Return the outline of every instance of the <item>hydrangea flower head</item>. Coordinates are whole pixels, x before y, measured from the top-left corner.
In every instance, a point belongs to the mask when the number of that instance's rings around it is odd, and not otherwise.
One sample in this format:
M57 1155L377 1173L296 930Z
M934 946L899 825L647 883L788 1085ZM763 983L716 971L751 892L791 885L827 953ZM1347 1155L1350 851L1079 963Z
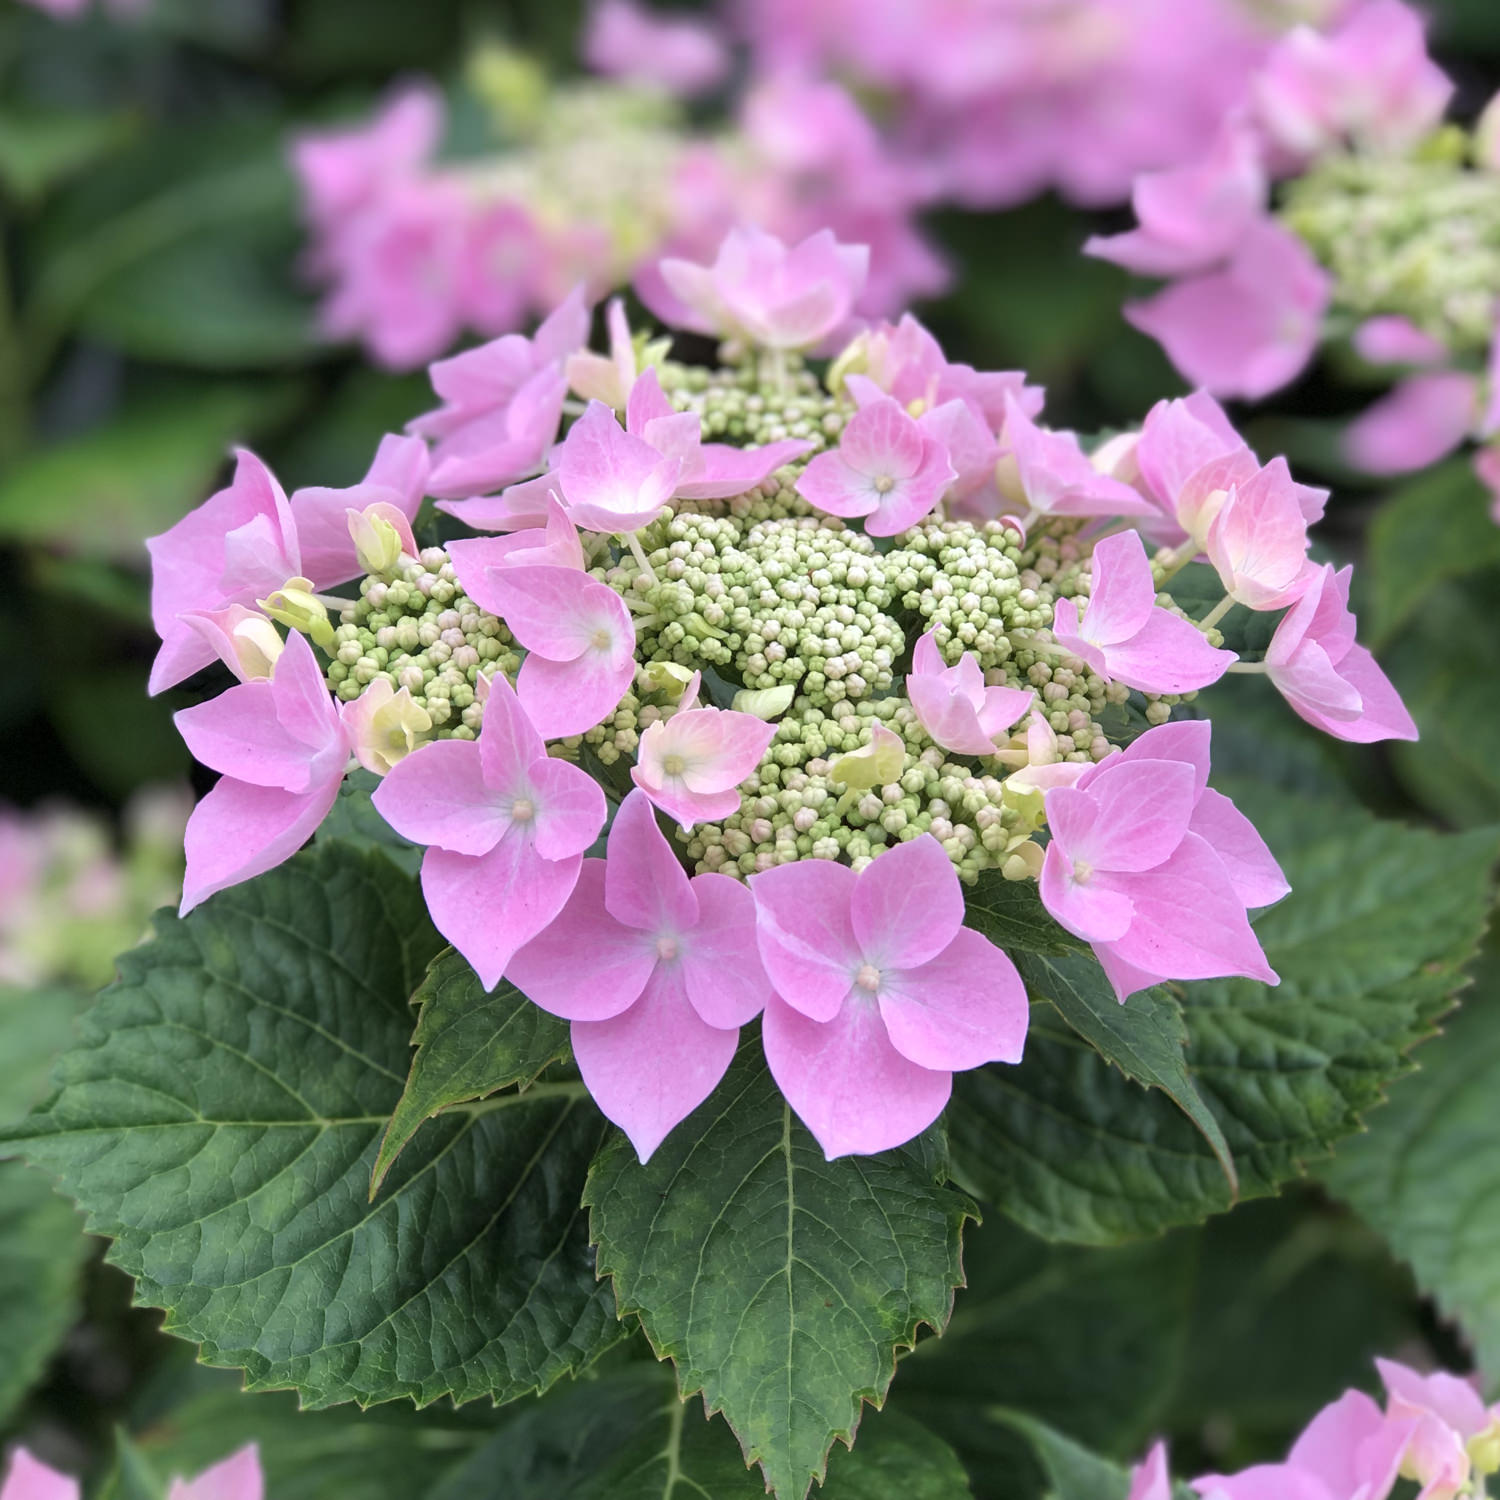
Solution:
M904 1143L930 1125L948 1101L952 1071L1021 1058L1029 1013L1025 990L1009 958L985 937L963 925L963 902L954 869L934 838L926 835L895 847L857 875L847 867L815 860L759 873L752 882L761 957L775 992L762 1021L767 1060L780 1089L831 1160L849 1153L869 1154Z

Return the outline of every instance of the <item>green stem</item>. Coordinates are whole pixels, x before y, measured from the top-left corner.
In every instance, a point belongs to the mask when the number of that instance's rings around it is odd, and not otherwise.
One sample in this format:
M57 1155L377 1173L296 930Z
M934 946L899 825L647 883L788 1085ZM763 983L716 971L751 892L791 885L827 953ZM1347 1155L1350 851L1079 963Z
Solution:
M1219 602L1198 624L1200 631L1206 633L1219 623L1229 611L1235 606L1236 602L1230 595L1226 594Z
M18 458L28 443L30 419L24 351L13 309L12 292L3 237L0 233L0 468L7 467Z
M1254 662L1238 661L1230 664L1226 670L1230 673L1237 673L1247 675L1264 675L1270 670L1266 661Z

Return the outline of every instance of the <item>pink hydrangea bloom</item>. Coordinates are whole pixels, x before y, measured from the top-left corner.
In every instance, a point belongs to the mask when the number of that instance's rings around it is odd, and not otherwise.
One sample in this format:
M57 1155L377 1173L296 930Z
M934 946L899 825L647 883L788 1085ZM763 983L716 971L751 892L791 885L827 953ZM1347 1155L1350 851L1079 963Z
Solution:
M406 370L436 357L453 342L465 323L465 264L472 208L467 195L457 182L436 175L399 180L386 186L379 199L326 248L338 277L332 294L320 310L321 329L330 339L361 338L377 363L390 370Z
M611 298L606 311L606 324L610 348L607 356L583 348L568 356L564 367L568 384L575 394L586 401L600 401L618 411L623 411L638 376L636 351L628 323L623 298Z
M546 527L521 529L503 537L460 539L449 542L446 548L458 582L468 597L492 614L502 614L502 603L495 598L493 578L508 568L544 566L583 571L585 558L578 531L556 498L549 495Z
M1132 454L1140 489L1160 507L1161 517L1144 521L1142 528L1156 541L1175 546L1193 536L1200 546L1204 544L1206 527L1231 486L1249 479L1260 467L1253 452L1233 428L1218 402L1201 390L1183 399L1158 402L1148 415ZM1322 518L1330 492L1293 482L1292 489L1303 517L1309 525Z
M797 350L819 345L847 323L868 275L869 246L839 243L831 231L822 230L790 248L775 236L756 229L736 228L726 236L711 267L676 258L663 259L658 269L665 286L681 303L686 315L659 312L666 320L708 335L737 336L768 349Z
M1425 1375L1392 1360L1375 1360L1387 1392L1387 1418L1402 1423L1408 1435L1403 1468L1423 1485L1421 1500L1450 1500L1469 1491L1472 1463L1467 1443L1482 1434L1500 1434L1500 1413L1486 1408L1473 1382L1439 1371Z
M215 892L257 876L290 858L320 825L337 796L351 752L351 739L307 640L293 632L269 679L245 682L204 703L178 712L173 720L196 760L221 774L221 779L194 809L185 834L187 868L180 911L185 914Z
M1344 435L1344 452L1353 465L1371 474L1396 474L1426 468L1460 447L1475 426L1479 415L1479 387L1475 376L1455 371L1436 371L1413 376L1399 383L1352 422Z
M675 95L688 96L709 92L725 79L730 61L723 41L714 27L689 17L661 16L631 0L602 0L592 10L583 41L583 55L588 66L599 72L654 84Z
M356 127L303 133L291 146L291 160L302 190L307 216L318 229L337 234L391 182L412 175L430 159L444 129L444 106L438 90L429 84L406 85L392 94L370 123Z
M198 633L235 677L242 682L270 677L284 648L283 640L274 623L261 611L234 604L220 610L186 611L179 618Z
M1226 491L1203 532L1205 551L1231 598L1254 610L1275 610L1294 602L1306 589L1317 567L1307 558L1308 529L1297 490L1284 458L1278 457Z
M1044 390L1027 384L1024 373L979 371L968 365L950 363L933 335L909 312L896 324L880 323L860 336L850 350L859 352L855 368L885 394L893 396L915 416L953 399L963 400L988 427L999 428L1006 418L1006 396L1012 396L1026 415L1034 417L1043 407Z
M996 478L1001 446L983 418L964 400L953 398L922 412L916 421L924 436L935 441L946 451L956 476L944 496L949 515L977 520L995 518L1005 506ZM861 377L850 377L850 387Z
M680 467L670 498L698 500L724 499L744 494L762 484L777 468L811 450L812 442L800 439L782 439L757 448L741 448L726 444L702 443L700 418L694 413L677 413L662 391L654 368L645 370L634 382L627 400L627 433L644 441L664 458L676 460Z
M1076 516L1149 515L1153 507L1128 485L1095 469L1071 432L1044 430L1036 425L1015 395L1009 392L1005 397L1005 419L1001 440L1008 457L1002 464L1011 471L1001 484L1015 503L1026 505L1029 518L1045 515Z
M1139 176L1133 189L1132 200L1139 227L1115 236L1091 238L1084 246L1085 252L1145 275L1171 277L1206 270L1230 256L1243 235L1264 211L1269 187L1258 141L1253 133L1237 121L1226 124L1205 160Z
M997 740L1030 709L1036 698L1032 690L985 686L984 675L974 655L965 651L956 665L948 668L936 644L934 633L929 630L918 639L905 686L917 718L938 746L964 755L994 755Z
M1158 340L1186 379L1216 395L1258 400L1295 379L1309 362L1320 340L1322 318L1332 295L1332 280L1301 241L1274 221L1264 220L1247 232L1224 268L1180 280L1148 300L1126 305L1126 317L1141 331Z
M1447 349L1442 342L1419 328L1408 319L1394 315L1384 315L1366 319L1355 331L1350 341L1360 357L1374 364L1399 364L1425 368L1442 362L1447 358Z
M614 534L630 533L656 520L674 495L682 469L681 457L666 455L643 439L622 429L610 407L592 401L554 454L554 470L546 479L561 499L570 519L583 530ZM690 424L697 425L698 417L685 413Z
M257 1445L251 1443L191 1480L175 1478L169 1487L167 1500L264 1500L264 1481Z
M549 251L545 230L525 205L514 201L502 200L472 207L467 219L459 270L459 302L467 321L486 337L516 330L533 306L547 306L553 300L543 294Z
M1339 739L1360 743L1391 739L1416 740L1419 732L1399 696L1368 650L1355 642L1356 621L1348 606L1351 566L1337 572L1330 563L1320 568L1305 592L1282 619L1270 643L1265 660L1269 677L1299 717Z
M635 676L635 633L628 606L616 590L570 567L514 566L486 573L487 594L499 607L498 611L527 653L518 676L516 691L530 721L545 739L581 734L599 724L618 703Z
M1126 1500L1173 1500L1166 1445L1158 1441L1143 1461L1133 1468L1131 1475L1131 1487Z
M1321 1480L1331 1496L1384 1500L1394 1486L1413 1427L1393 1411L1385 1414L1365 1393L1351 1390L1322 1410L1298 1438L1288 1457L1288 1467Z
M616 813L607 844L607 859L585 859L574 890L554 922L513 956L509 980L543 1009L570 1021L573 1053L591 1096L606 1116L625 1131L644 1163L672 1128L708 1097L734 1058L740 1028L762 1011L771 990L757 952L755 901L743 883L719 874L700 874L690 880L660 829L644 793L632 790Z
M589 312L581 287L568 296L541 325L532 339L512 333L433 365L429 375L443 406L409 423L410 432L435 441L429 492L443 500L458 500L500 487L540 466L557 433L566 386L563 368L568 356L583 346L588 334ZM458 506L443 506L467 521L470 516Z
M218 611L234 604L249 606L301 574L301 559L296 526L284 491L264 463L248 450L239 450L232 481L163 534L146 540L152 560L152 617L162 644L152 668L149 689L152 695L172 687L214 661L215 648L181 615L189 611Z
M498 983L515 952L546 928L562 910L577 881L584 852L597 837L606 817L606 801L598 785L580 768L547 755L545 744L502 674L490 680L481 732L476 741L438 740L396 764L372 797L381 816L402 836L427 847L420 876L428 910L437 927L471 965L488 990Z
M300 550L300 572L319 588L327 588L358 576L362 572L346 519L350 510L363 511L375 504L392 506L409 526L416 517L425 494L429 470L427 443L416 437L389 435L384 437L362 482L346 488L305 487L291 495L290 508Z
M678 708L669 718L655 720L642 732L632 779L650 801L687 829L700 822L719 822L739 810L741 799L738 787L753 773L776 734L776 725L742 712L695 706L700 677L695 673Z
M1278 44L1252 85L1258 121L1278 147L1305 158L1337 148L1347 140L1370 149L1399 151L1410 147L1441 121L1454 85L1428 56L1421 16L1401 0L1364 0L1341 26L1326 36L1304 25L1294 29Z
M1010 959L988 939L963 925L964 905L956 871L936 839L925 834L883 853L860 872L822 859L777 866L752 877L760 953L775 992L766 1009L762 1030L768 1065L787 1100L829 1158L882 1151L911 1140L935 1120L949 1099L952 1071L1021 1058L1029 1013L1025 990Z
M1058 598L1054 608L1053 632L1059 644L1075 654L1103 677L1149 693L1178 693L1196 690L1218 680L1236 658L1234 653L1214 648L1193 623L1156 604L1156 587L1139 533L1127 531L1101 539L1092 556L1092 589L1081 622L1074 599Z
M1278 866L1254 828L1226 798L1208 788L1210 727L1205 720L1163 725L1140 736L1130 747L1088 769L1075 785L1055 787L1043 793L1051 835L1038 887L1047 910L1064 928L1091 944L1120 999L1166 979L1188 980L1239 975L1273 984L1278 982L1246 918L1247 907L1269 905L1289 890Z
M925 432L894 398L881 397L856 412L845 425L838 449L814 457L797 481L797 491L814 506L833 515L865 519L868 534L887 537L907 530L932 511L957 475L942 444Z
M25 1448L17 1448L13 1453L3 1482L0 1486L0 1500L81 1500L82 1488L79 1481L52 1469L35 1458Z

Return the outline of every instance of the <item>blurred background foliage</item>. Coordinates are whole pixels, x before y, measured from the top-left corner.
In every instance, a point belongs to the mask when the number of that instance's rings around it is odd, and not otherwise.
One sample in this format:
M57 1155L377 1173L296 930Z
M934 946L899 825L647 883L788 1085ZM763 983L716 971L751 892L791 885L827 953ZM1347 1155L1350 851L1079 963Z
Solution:
M320 344L299 259L303 238L284 148L295 127L362 116L395 77L425 72L460 96L466 57L494 38L537 55L559 74L573 67L581 16L579 0L164 0L134 24L97 14L65 26L13 0L0 0L0 631L8 647L0 704L0 792L21 807L65 797L118 822L133 793L191 773L169 716L186 698L144 694L153 638L142 538L171 524L220 482L232 443L253 444L287 485L352 483L379 439L429 404L425 377L380 374L355 350ZM913 1355L897 1400L959 1447L981 1497L1033 1494L1028 1459L991 1410L1017 1403L1122 1457L1162 1430L1177 1436L1183 1469L1232 1466L1273 1450L1346 1383L1368 1383L1371 1354L1425 1348L1461 1362L1464 1354L1375 1235L1312 1189L1128 1251L1049 1250L997 1217L968 1257L976 1273L948 1338ZM0 1240L33 1247L42 1269L0 1257L0 1305L40 1295L32 1317L0 1319L0 1436L23 1434L129 1496L135 1473L197 1468L247 1436L266 1436L272 1495L387 1495L403 1461L432 1484L514 1418L438 1413L414 1444L411 1413L296 1415L289 1397L238 1398L231 1378L194 1368L189 1348L157 1335L154 1315L130 1310L128 1283L96 1260L80 1283L74 1269L90 1252L69 1210L28 1173L0 1166ZM1459 459L1389 490L1340 466L1336 431L1365 396L1328 363L1267 406L1234 414L1263 455L1286 452L1302 478L1336 486L1323 546L1363 562L1361 618L1424 726L1423 742L1386 756L1316 747L1281 713L1273 745L1252 701L1223 759L1256 770L1272 755L1314 786L1335 775L1380 810L1459 826L1500 819L1500 633L1493 628L1500 541L1468 465ZM1086 214L1050 198L1002 214L941 213L931 226L955 268L953 293L921 311L951 357L989 368L1021 367L1047 386L1049 420L1093 433L1136 424L1154 400L1183 389L1158 348L1120 319L1130 278L1077 252L1088 233L1126 226L1128 215ZM1460 116L1474 113L1500 84L1500 6L1493 0L1431 0L1436 55L1461 84ZM40 1091L51 1044L36 1026L9 1026L19 1007L46 1012L64 1033L77 998L0 993L1 1114L19 1113ZM514 1495L562 1493L546 1463ZM1097 1387L1080 1407L1079 1370ZM114 1429L136 1435L115 1458Z

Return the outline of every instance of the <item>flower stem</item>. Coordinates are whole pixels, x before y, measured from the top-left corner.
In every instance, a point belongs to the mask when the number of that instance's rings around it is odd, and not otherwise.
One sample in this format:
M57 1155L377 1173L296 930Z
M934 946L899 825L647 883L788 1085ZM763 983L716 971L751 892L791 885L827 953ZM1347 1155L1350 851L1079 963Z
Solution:
M1230 673L1249 674L1261 675L1267 673L1269 669L1268 665L1265 661L1255 662L1249 662L1237 661L1229 665L1226 670Z
M1206 633L1219 623L1229 611L1235 606L1236 601L1227 593L1198 624L1199 630Z
M636 534L632 532L625 535L625 539L629 550L643 572L655 584L659 582L641 545Z

